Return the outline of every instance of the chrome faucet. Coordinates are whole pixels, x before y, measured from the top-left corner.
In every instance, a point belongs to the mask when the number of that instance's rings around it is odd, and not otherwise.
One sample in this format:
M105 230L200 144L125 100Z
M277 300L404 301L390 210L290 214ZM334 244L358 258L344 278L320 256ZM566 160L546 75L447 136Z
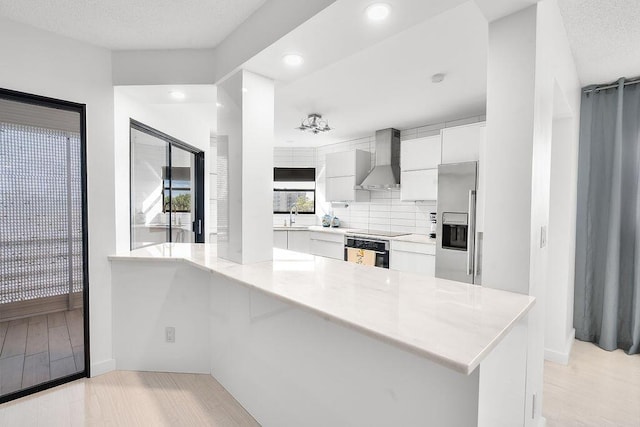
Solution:
M297 216L299 212L297 204L293 204L290 209L289 224L290 228L296 222L294 217L292 216L293 214L294 208L295 210L295 215Z

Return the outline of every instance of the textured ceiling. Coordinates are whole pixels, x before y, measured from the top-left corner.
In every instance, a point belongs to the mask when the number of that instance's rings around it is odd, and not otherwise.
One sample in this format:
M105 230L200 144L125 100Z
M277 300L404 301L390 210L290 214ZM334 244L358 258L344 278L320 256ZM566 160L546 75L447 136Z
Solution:
M136 49L165 49L214 47L265 2L264 0L66 0L0 0L0 15L9 19L96 45L115 50Z
M580 79L583 86L613 81L620 77L633 77L640 76L640 1L636 0L557 0L562 15Z
M286 81L276 87L275 112L275 136L277 145L309 146L323 145L370 135L377 129L392 127L402 129L484 114L486 101L486 78L488 31L487 22L474 2L465 2L373 44L348 53L346 57L325 66L323 60L310 57L321 55L319 51L301 52L310 60L302 66L316 62L323 65L298 79ZM334 130L323 135L311 135L295 129L306 115L313 112L322 113ZM424 0L398 2L394 3L394 13L408 17L422 11ZM348 32L359 22L353 19L347 28L329 24L340 20L327 20L325 31ZM431 83L431 75L445 72L444 82L437 84ZM295 38L284 38L283 49L290 45L297 46ZM354 0L353 9L359 13L364 9ZM331 6L321 13L328 14L338 12ZM358 31L371 31L366 21ZM299 36L304 38L305 32L301 30ZM402 12L402 6L410 9Z

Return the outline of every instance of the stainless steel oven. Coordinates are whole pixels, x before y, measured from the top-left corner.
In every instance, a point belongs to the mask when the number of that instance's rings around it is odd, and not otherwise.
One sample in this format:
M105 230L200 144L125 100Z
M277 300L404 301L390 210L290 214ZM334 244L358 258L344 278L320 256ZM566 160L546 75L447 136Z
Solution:
M389 268L389 251L390 245L388 240L383 240L375 238L369 238L351 235L345 235L344 260L350 262L366 265L370 265L383 268Z

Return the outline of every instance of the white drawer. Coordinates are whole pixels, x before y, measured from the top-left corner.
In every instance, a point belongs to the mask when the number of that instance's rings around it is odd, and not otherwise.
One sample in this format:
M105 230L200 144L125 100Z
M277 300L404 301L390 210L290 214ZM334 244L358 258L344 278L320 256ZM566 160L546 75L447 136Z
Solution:
M344 260L344 245L341 241L340 243L320 240L311 240L310 242L311 254L331 258L339 260Z
M430 255L435 255L436 251L435 244L420 243L414 242L399 241L391 240L391 251L399 251L415 253Z
M312 231L310 235L310 240L315 240L331 242L335 242L339 243L344 244L344 233L321 232L317 231Z

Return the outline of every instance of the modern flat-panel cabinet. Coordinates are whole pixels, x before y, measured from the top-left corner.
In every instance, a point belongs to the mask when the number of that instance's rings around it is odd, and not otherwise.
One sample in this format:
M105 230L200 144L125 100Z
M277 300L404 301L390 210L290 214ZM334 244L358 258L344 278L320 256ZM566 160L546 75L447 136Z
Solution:
M288 249L294 251L306 253L310 253L310 232L301 230L291 231L291 229L288 233Z
M407 272L423 274L428 276L435 277L435 244L398 241L392 241L391 245L389 258L390 262L390 269Z
M287 237L288 231L282 230L274 230L273 234L274 238L274 241L273 246L276 248L284 249L288 249L288 235Z
M441 161L441 139L440 135L437 135L428 137L402 141L401 146L401 183L400 198L404 201L427 200L437 200L437 168Z
M306 230L274 230L274 241L273 245L275 248L286 249L306 253L310 253L310 232Z
M326 176L326 200L335 202L350 201L366 202L370 200L369 192L365 190L356 190L355 186L361 184L371 168L371 153L361 150L354 149L346 152L332 153L326 155L325 178Z
M480 146L485 137L486 122L480 122L466 125L442 129L441 133L442 139L442 164L478 161L480 157Z
M310 242L311 254L340 260L344 260L344 235L340 233L320 232L312 232L310 234Z
M401 171L401 200L406 201L429 200L437 200L438 180L438 169L425 169L427 170L405 171Z

